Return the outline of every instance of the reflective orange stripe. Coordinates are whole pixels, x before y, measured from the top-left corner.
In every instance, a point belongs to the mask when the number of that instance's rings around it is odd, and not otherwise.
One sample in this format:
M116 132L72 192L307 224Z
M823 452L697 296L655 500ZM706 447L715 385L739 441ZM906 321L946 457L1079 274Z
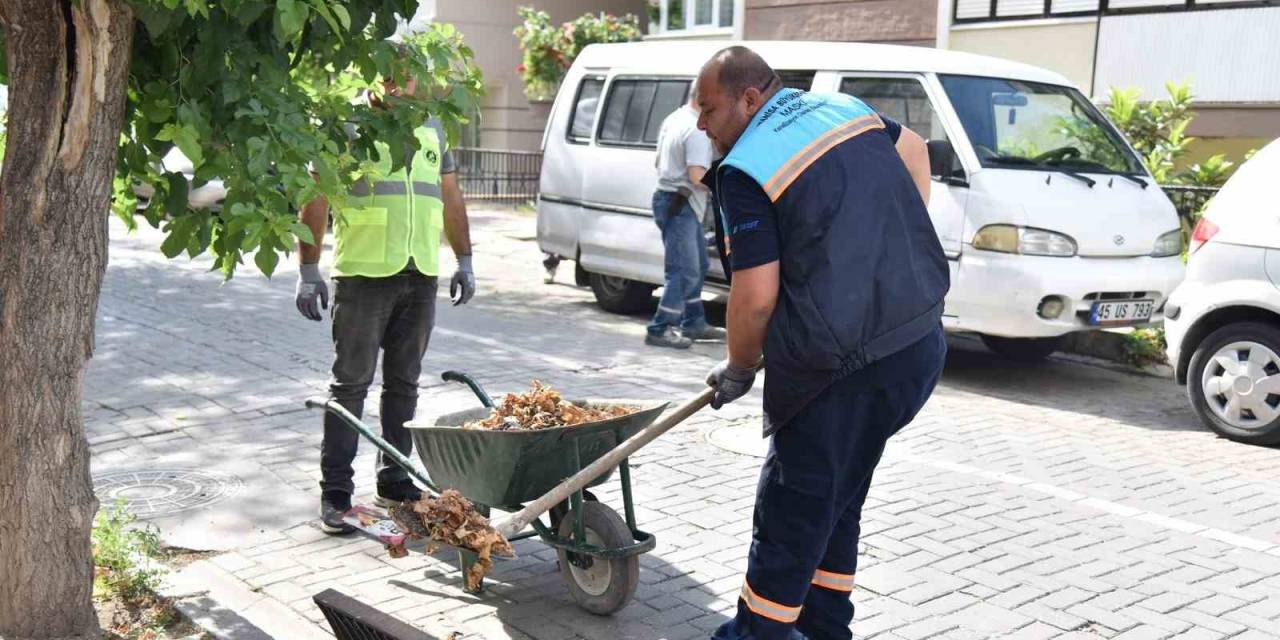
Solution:
M770 190L782 175L789 173L803 158L824 145L824 141L837 136L850 129L857 128L868 121L874 116L866 115L849 121L825 133L811 141L797 152L784 164L778 169L773 177L763 186L766 191Z
M826 571L818 569L815 573L812 584L828 589L838 591L851 592L854 586L855 574L843 574Z
M884 128L883 122L874 114L854 119L820 136L791 158L762 188L775 203L789 185L811 164L836 145L872 129Z
M741 594L742 599L750 610L757 615L786 624L794 623L799 617L802 607L798 606L792 607L783 605L758 596L751 588L749 584L744 581L744 585Z

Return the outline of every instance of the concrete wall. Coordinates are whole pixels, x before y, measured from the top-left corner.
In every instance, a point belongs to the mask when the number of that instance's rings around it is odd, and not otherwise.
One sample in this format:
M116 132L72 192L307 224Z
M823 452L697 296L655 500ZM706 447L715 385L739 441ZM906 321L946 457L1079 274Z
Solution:
M644 25L645 0L559 0L534 2L509 0L436 0L435 21L454 24L464 35L467 43L474 50L477 62L483 71L488 94L484 100L480 127L479 144L486 148L538 150L550 104L530 104L523 94L523 86L515 70L521 60L521 54L512 32L518 25L517 6L532 5L549 13L555 24L571 20L583 14L602 11L618 14L634 13Z
M1021 23L993 23L974 25L952 26L949 36L949 49L981 54L1027 63L1062 73L1088 95L1093 78L1093 58L1097 28L1094 19L1041 21Z
M744 0L744 38L749 39L762 39L876 42L933 46L936 36L937 0Z

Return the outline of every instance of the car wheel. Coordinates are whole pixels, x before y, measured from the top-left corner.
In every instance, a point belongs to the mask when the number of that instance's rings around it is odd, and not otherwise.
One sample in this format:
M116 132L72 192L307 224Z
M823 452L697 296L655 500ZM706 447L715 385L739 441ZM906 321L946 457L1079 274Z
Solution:
M1063 337L1035 338L1011 338L982 334L981 339L986 346L1000 356L1017 362L1030 363L1040 362L1059 349L1063 340Z
M1203 422L1216 433L1226 438L1250 444L1263 445L1280 444L1280 329L1271 325L1255 322L1240 322L1217 329L1198 344L1191 358L1187 378L1187 391L1192 406Z
M651 302L653 292L656 287L651 285L622 278L594 273L589 273L589 279L591 288L600 307L609 312L623 314L637 313L646 310Z

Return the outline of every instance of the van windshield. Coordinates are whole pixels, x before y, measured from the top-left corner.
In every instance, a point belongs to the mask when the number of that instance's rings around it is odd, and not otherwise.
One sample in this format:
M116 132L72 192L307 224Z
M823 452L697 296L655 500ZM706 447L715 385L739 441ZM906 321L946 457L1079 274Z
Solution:
M1145 175L1139 160L1129 149L1097 109L1077 90L1061 86L1009 79L951 75L941 75L940 79L983 166L989 167Z

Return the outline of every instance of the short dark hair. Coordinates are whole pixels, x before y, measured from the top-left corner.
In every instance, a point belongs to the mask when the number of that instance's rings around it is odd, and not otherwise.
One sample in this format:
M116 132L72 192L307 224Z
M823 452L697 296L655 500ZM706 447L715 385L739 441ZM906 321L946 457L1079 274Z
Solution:
M718 64L717 80L721 90L735 97L741 96L747 88L754 87L762 91L780 80L776 73L759 54L744 46L736 45L721 50L714 55L708 64Z

